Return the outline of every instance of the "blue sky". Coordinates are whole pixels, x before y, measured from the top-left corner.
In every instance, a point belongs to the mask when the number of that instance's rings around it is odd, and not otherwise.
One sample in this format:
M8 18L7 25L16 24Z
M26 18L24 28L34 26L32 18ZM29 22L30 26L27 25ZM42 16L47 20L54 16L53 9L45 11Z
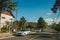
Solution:
M18 12L17 17L18 15L17 19L19 20L23 15L25 17L27 21L36 21L39 17L48 18L54 18L55 16L53 15L56 15L52 13L51 9L53 6L55 2L55 0L14 0L18 2L18 5L16 9L18 10L17 14ZM16 11L13 11L13 13L16 17Z

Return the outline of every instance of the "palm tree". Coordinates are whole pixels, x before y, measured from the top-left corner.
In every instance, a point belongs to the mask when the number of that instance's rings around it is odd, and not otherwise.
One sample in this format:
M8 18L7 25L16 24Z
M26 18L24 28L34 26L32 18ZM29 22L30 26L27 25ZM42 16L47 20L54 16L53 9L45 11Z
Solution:
M52 12L56 14L59 9L59 13L58 13L56 21L57 21L58 17L59 19L60 13L60 0L56 0L54 6L53 4L53 8L50 10L54 11Z
M54 6L53 4L53 8L51 10L54 12L52 13L57 13L57 9L58 10L60 11L60 0L56 0ZM60 13L59 11L58 18Z
M17 2L13 2L12 0L0 0L0 23L1 21L1 11L6 10L10 10L11 11L17 9L15 7L17 6ZM0 26L1 26L1 25L0 24ZM0 28L0 30L1 30L1 29Z
M0 0L0 14L2 10L15 10L16 5L17 7L17 2L13 2L12 0Z
M52 12L56 14L58 9L59 11L59 12L57 16L58 19L60 15L60 0L56 0L54 6L53 4L53 8L50 10L54 11ZM58 29L56 27L57 35L57 39L58 37ZM56 20L57 22L57 19ZM58 26L58 28L59 28L59 27ZM60 31L60 30L59 29L59 31Z

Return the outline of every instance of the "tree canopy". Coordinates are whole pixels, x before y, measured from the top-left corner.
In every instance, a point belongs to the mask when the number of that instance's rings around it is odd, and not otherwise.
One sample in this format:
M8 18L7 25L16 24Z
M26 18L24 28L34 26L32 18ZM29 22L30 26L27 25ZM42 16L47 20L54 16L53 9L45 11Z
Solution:
M52 29L57 30L55 31L60 32L60 21L58 24L54 23L52 25Z
M21 29L25 29L26 27L26 20L24 16L22 16L19 22L19 27L20 25Z
M0 0L0 11L3 10L15 10L16 5L17 7L17 2L13 2L13 0Z
M56 10L60 8L60 0L56 0L54 6L53 4L53 8L51 10L55 13L58 11Z
M46 28L47 27L47 23L45 21L42 17L40 17L37 24L37 28Z

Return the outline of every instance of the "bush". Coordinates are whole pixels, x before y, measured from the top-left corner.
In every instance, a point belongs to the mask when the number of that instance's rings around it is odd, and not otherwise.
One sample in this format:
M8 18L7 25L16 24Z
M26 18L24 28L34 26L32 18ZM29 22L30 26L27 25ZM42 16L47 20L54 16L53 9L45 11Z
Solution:
M8 32L7 28L5 27L4 26L1 30L2 34L4 32Z
M52 26L52 29L57 30L55 31L60 32L60 23L58 24L54 23Z

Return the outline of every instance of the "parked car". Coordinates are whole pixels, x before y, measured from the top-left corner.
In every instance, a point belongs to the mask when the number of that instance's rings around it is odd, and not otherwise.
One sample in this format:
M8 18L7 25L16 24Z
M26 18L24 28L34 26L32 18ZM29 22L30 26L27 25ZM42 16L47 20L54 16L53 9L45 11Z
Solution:
M41 32L41 29L37 30L35 31L37 32Z
M13 35L21 36L19 35L27 35L32 31L26 30L21 30L21 31Z

